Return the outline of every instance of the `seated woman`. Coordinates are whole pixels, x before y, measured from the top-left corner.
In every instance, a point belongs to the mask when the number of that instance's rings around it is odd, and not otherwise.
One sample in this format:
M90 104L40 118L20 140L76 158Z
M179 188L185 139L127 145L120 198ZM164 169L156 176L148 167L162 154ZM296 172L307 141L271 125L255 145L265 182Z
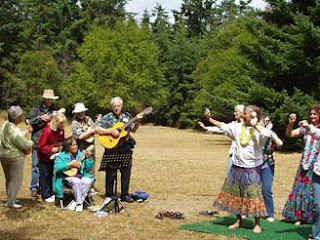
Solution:
M54 165L55 174L53 178L53 190L58 198L63 199L63 181L67 182L68 185L72 187L76 201L76 205L72 206L69 209L79 212L83 212L83 204L89 190L92 184L95 180L95 178L90 172L95 161L87 156L91 155L90 150L85 150L84 153L78 150L77 140L73 137L70 137L64 141L64 142L61 154L58 155L55 160ZM66 172L66 171L71 169L76 169L75 174L70 173Z

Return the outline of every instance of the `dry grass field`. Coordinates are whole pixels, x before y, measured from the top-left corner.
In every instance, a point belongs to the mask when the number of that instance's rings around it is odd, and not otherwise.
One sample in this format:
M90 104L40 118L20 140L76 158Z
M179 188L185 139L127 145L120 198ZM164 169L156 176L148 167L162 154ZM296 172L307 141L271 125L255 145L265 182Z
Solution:
M179 230L179 225L200 221L209 220L210 217L199 215L200 210L213 210L212 203L224 181L230 142L228 138L222 135L211 135L190 130L181 130L170 128L154 126L142 126L134 136L137 142L134 155L130 192L140 189L149 192L151 196L148 202L125 204L133 217L128 217L123 210L116 215L99 218L86 210L80 214L66 210L61 210L56 206L32 198L28 189L30 181L30 155L26 156L23 183L18 195L24 208L18 210L10 209L5 207L6 196L5 191L5 181L2 168L0 172L0 239L59 239L63 240L104 239L209 239L235 239L230 237L213 235L189 231ZM277 161L274 188L276 218L280 219L282 208L291 188L300 158L300 153L290 154L274 153ZM160 210L179 211L184 213L186 219L180 220L167 219L159 220L154 217ZM102 204L104 196L104 172L98 172L96 186L99 192L93 199L95 204ZM96 142L98 166L100 163L103 150L100 144ZM221 211L220 215L227 215Z

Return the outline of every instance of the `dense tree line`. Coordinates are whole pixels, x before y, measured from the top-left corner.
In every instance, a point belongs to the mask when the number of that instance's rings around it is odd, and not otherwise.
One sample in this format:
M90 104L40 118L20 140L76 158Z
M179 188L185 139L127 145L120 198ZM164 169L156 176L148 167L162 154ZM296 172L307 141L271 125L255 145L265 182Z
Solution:
M26 110L30 109L39 99L44 88L53 88L61 98L58 103L70 110L75 102L82 101L90 108L92 115L108 108L110 96L119 95L124 98L126 110L136 112L151 104L155 110L152 121L159 124L182 128L195 127L196 120L200 120L205 106L211 108L215 117L224 121L231 121L233 106L237 104L255 104L261 106L264 112L270 116L275 123L276 130L283 133L289 112L297 112L299 119L306 118L309 106L318 102L320 70L320 0L300 1L268 0L268 7L263 12L250 8L250 1L243 0L238 3L234 0L184 0L180 9L173 12L174 21L170 20L168 12L159 4L150 12L145 11L141 20L134 19L134 14L125 11L126 0L57 0L53 1L15 0L1 0L0 8L0 108L5 109L12 104L19 104ZM287 144L290 148L296 148L294 144Z

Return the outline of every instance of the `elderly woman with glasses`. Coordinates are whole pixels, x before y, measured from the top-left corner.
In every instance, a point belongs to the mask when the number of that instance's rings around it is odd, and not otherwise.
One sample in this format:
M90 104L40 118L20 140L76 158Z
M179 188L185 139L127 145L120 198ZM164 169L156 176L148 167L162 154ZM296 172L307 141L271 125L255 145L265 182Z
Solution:
M0 134L0 155L1 163L4 173L6 181L6 190L8 199L7 204L8 207L17 208L21 208L21 205L17 203L16 197L21 185L23 176L23 171L25 155L29 153L33 143L31 140L27 140L27 138L22 132L17 125L21 123L23 119L23 112L20 106L11 106L8 111L8 119L3 125ZM26 135L30 134L29 129L26 129Z

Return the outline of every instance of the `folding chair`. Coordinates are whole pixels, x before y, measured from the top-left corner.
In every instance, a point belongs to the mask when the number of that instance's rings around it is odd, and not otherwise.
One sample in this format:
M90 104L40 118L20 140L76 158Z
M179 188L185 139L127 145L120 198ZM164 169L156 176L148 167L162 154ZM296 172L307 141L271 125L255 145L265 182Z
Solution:
M72 187L68 185L66 181L64 181L63 184L64 197L61 199L59 199L60 208L64 210L69 208L69 206L73 203L71 202L75 202L75 198L74 193ZM89 206L89 207L93 206L92 198L91 197L89 193L88 193L84 200L84 205Z

